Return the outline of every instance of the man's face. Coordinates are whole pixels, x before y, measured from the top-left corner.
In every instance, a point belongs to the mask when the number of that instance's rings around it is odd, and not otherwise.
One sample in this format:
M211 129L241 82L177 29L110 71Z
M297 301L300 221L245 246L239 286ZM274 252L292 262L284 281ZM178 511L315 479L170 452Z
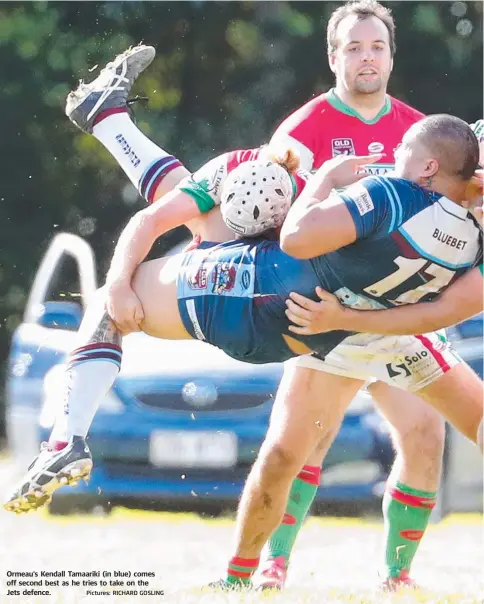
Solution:
M336 31L337 47L334 53L329 55L330 67L336 76L337 82L342 82L347 90L351 93L362 94L370 94L386 89L393 65L393 61L391 56L388 30L383 22L376 17L370 17L359 21L356 16L350 15L341 21Z
M435 174L438 168L438 163L421 140L421 131L418 124L414 124L405 134L401 143L394 152L395 162L394 174L398 177L405 178L421 184L425 184L425 179Z

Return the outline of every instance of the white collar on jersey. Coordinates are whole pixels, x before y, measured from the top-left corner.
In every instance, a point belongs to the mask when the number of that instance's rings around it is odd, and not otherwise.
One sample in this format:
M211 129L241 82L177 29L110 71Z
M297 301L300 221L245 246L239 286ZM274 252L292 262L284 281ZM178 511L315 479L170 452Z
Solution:
M462 218L466 218L468 211L467 209L461 206L444 196L440 196L435 200L448 212L458 217Z

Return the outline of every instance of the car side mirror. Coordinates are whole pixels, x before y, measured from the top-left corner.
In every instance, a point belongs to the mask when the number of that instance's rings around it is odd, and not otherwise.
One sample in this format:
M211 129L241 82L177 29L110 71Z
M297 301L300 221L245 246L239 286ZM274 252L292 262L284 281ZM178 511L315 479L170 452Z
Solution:
M47 328L77 331L81 323L83 312L81 306L77 303L73 302L51 301L46 301L39 309L36 319L36 324L40 325Z

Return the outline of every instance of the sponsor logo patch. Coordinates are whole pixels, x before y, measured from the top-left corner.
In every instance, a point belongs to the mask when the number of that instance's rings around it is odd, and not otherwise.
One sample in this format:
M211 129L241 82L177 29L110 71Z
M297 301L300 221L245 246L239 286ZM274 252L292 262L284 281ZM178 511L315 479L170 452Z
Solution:
M242 286L247 290L250 284L251 278L250 272L248 270L244 270L242 274L241 280Z
M374 209L374 205L370 195L367 190L362 187L360 191L357 195L353 196L353 199L358 210L360 215L362 216Z
M332 156L335 157L339 155L355 155L355 149L353 141L351 138L338 138L336 139L332 139Z
M227 262L223 262L216 265L212 277L213 287L212 292L218 294L231 291L235 285L237 269Z
M188 277L187 281L190 288L198 290L206 289L207 285L207 269L202 266L193 274Z
M377 163L379 164L372 164L364 165L363 170L366 174L371 175L384 175L394 170L394 164L383 164Z
M227 225L230 228L235 232L241 234L245 234L246 230L245 226L237 225L228 218L226 216L224 219Z
M384 145L381 143L376 141L371 143L368 146L368 152L371 154L381 153L384 149Z
M118 134L115 138L118 143L121 147L124 154L128 156L129 160L135 168L139 165L141 161L131 146L122 134Z
M203 166L192 175L192 181L196 183L200 188L211 196L214 200L218 199L222 182L224 180L226 173L226 168L225 163L220 164L219 158L215 158Z

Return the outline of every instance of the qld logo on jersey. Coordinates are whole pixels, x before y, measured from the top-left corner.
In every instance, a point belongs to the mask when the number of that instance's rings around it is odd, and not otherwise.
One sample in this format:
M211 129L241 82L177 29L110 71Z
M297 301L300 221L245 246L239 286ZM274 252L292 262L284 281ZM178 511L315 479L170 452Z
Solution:
M188 285L191 289L200 290L206 289L208 284L207 273L207 269L202 265L197 271L192 274L188 276L187 281Z
M338 138L336 139L332 139L332 156L335 157L341 155L355 155L355 149L353 141L351 138Z

